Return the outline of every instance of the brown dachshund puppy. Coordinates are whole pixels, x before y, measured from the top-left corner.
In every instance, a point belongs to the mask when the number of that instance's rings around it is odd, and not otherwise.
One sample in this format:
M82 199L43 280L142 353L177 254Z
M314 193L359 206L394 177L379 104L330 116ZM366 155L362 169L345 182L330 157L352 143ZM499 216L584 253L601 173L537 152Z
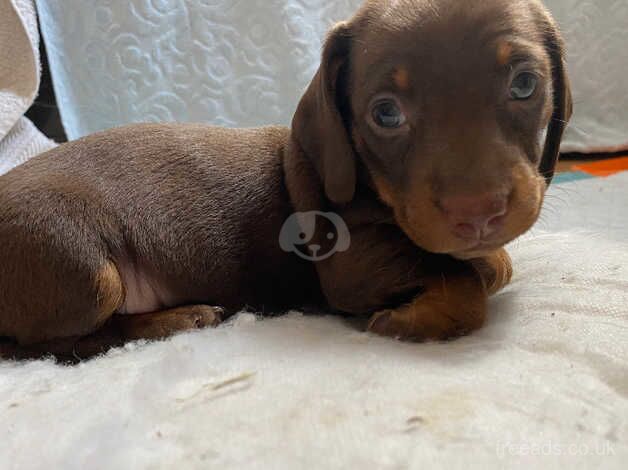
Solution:
M162 337L180 330L217 324L223 317L246 307L263 312L313 305L348 313L371 315L369 330L379 334L411 339L444 339L469 332L483 325L487 297L510 281L510 260L502 247L529 229L536 220L557 159L562 133L571 113L570 92L563 62L563 44L553 20L538 0L370 0L350 21L336 25L327 38L320 68L299 106L291 127L230 130L199 125L147 124L109 130L59 147L0 177L0 336L12 339L22 351L89 354L129 339ZM285 233L287 224L296 225L306 249L287 249Z

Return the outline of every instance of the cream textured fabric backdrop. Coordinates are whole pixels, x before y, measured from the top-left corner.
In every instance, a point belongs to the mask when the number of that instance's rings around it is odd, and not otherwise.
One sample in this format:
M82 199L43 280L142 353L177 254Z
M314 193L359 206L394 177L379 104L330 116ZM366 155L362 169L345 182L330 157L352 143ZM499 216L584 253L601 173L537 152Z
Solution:
M314 73L318 64L322 37L333 22L349 16L357 4L357 0L136 0L126 1L104 0L39 0L38 5L64 123L70 137L75 138L94 131L129 122L151 120L205 121L225 126L251 126L273 123L288 123L302 92Z
M574 118L567 132L563 150L580 151L611 151L628 149L628 0L545 0L560 23L568 44L568 66L573 87L575 110Z
M0 0L0 174L7 171L37 154L54 147L54 143L41 134L30 121L23 116L35 99L39 86L40 75L39 62L39 37L35 7L33 0Z
M75 138L94 131L134 121L157 120L204 121L226 126L250 126L273 123L288 124L298 100L318 64L322 38L330 25L351 15L362 0L129 0L37 0L64 122L70 137ZM576 114L564 145L565 150L613 149L628 142L628 0L549 0L548 4L556 14L568 38L570 54L569 63L576 102Z

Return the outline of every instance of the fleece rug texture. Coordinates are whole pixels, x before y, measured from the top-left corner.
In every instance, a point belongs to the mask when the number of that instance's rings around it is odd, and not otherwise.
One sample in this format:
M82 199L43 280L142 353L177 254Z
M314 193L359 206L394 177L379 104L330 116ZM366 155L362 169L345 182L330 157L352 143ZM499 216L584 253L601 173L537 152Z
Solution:
M0 463L2 469L247 468L257 469L552 468L564 469L625 468L628 455L628 172L605 179L591 179L552 187L539 227L510 247L517 273L511 286L491 300L488 325L475 335L447 344L404 344L362 333L337 317L294 314L266 321L245 313L218 329L184 334L157 344L133 344L72 368L48 362L0 362Z

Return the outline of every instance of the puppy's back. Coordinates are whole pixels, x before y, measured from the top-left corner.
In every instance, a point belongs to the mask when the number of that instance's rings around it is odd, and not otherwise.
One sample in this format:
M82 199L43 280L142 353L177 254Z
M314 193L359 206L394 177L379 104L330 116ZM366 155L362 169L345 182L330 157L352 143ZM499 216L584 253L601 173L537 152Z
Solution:
M311 279L311 267L296 266L293 258L280 250L278 239L281 226L292 210L284 185L281 155L289 134L287 128L226 129L197 124L141 124L105 131L61 146L37 157L0 178L0 225L20 224L26 233L48 233L51 247L43 255L50 257L82 256L85 245L93 246L99 257L110 258L162 286L169 304L207 302L233 309L248 305L270 305L274 299L290 300L287 295L302 273ZM60 240L75 239L77 253L55 252L55 237ZM295 276L285 276L289 271L295 271Z

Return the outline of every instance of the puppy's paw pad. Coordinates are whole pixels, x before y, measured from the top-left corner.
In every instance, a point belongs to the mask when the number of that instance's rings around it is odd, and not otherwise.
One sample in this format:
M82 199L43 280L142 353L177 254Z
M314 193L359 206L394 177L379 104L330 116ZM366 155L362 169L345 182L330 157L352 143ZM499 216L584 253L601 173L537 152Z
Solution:
M201 329L218 326L222 321L225 315L225 310L219 307L201 306L194 306L189 313L190 324L190 328Z

